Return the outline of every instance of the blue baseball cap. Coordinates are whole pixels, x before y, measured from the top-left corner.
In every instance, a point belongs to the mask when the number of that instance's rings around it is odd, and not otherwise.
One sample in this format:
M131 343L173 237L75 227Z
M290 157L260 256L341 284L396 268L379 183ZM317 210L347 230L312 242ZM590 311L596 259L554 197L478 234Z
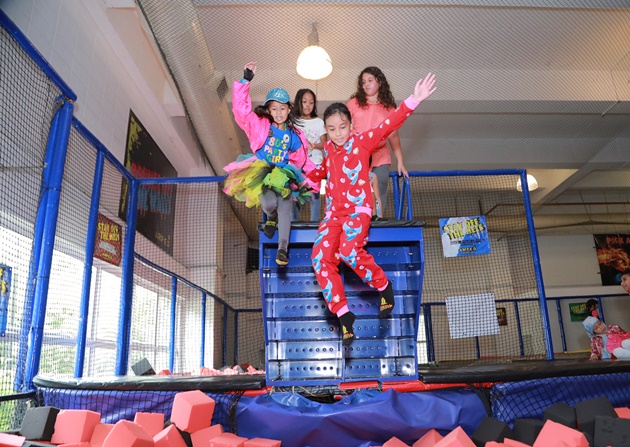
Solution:
M276 101L282 103L290 103L291 101L288 93L285 89L281 88L273 88L267 95L264 104L265 105L270 101Z

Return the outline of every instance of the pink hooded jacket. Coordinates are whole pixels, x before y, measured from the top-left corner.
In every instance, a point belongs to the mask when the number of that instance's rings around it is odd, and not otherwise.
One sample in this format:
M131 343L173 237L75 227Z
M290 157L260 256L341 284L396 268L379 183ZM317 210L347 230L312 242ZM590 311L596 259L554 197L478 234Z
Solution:
M249 92L250 88L250 82L244 82L236 81L233 86L232 99L232 108L235 120L238 125L245 133L250 143L250 147L254 153L261 149L269 133L271 124L268 119L259 117L252 110L252 105ZM306 137L301 129L297 128L295 130L302 143L302 148L289 153L289 162L293 167L303 171L308 174L317 168L315 164L309 159L307 151L308 147L308 142ZM318 184L306 178L306 183L317 192L320 190Z

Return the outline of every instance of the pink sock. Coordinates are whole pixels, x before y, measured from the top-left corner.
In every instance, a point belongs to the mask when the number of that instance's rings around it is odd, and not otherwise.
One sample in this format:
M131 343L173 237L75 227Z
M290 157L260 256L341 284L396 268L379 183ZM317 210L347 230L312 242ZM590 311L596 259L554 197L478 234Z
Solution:
M346 305L345 305L336 313L337 317L340 317L348 312L349 312L348 306Z

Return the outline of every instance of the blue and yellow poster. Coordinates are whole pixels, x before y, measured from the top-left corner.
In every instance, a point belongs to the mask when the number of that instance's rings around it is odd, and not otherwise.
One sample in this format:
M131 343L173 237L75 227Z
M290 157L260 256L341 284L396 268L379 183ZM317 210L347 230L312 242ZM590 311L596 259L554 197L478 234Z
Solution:
M0 265L0 337L4 337L6 333L8 314L8 305L10 296L11 280L12 271L11 267L1 264Z
M467 217L461 217L443 218L439 219L441 238L443 247L444 257L454 257L479 255L491 253L491 249L489 239L485 216L469 216Z

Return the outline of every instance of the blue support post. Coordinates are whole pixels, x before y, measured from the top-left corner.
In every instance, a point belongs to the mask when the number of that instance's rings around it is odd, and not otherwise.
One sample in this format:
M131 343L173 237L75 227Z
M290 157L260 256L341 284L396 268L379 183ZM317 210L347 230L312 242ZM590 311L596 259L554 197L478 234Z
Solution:
M422 305L423 310L425 329L426 338L427 346L427 356L430 363L435 361L435 351L433 337L431 315L431 305L426 305Z
M171 294L171 305L170 326L169 349L169 370L174 373L175 344L176 326L177 300L177 284L178 282L176 277L172 277Z
M412 203L410 187L410 179L405 177L403 181L403 184L405 188L407 203L406 221L407 220L412 220Z
M394 176L390 172L390 176L392 179L394 207L395 213L395 217L397 217L399 207L400 207L401 198L400 197L400 191L399 178ZM384 214L384 210L382 210L383 212Z
M546 358L551 361L554 357L551 331L545 293L539 254L529 193L527 179L526 171L521 171L521 180L526 216L527 221L533 260L534 271L537 282L537 288L539 295L539 301L541 309L541 314L543 329L545 336L546 354Z
M605 323L605 319L604 312L602 304L601 296L597 296L598 308L599 313L601 321Z
M132 179L128 181L128 195L126 219L127 226L125 235L125 239L121 265L121 293L116 357L115 374L119 376L126 375L128 368L130 345L131 319L132 309L133 289L134 252L136 229L138 193L139 186L136 180Z
M44 162L43 176L41 190L41 195L35 222L33 244L26 287L25 301L23 308L23 317L20 330L18 354L16 361L17 365L14 386L14 391L26 390L24 382L24 377L27 360L28 342L28 338L32 322L34 297L37 274L41 250L48 193L48 188L45 186L50 184L50 176L53 157L57 140L60 113L56 113L52 121L48 137Z
M481 358L480 348L479 337L477 336L476 335L475 340L476 358L479 359Z
M95 249L95 245L98 226L98 216L105 157L102 150L98 150L97 155L90 207L90 212L87 226L86 247L80 307L79 321L77 339L77 350L75 358L75 363L74 378L81 378L83 375L84 361L85 357L91 285L93 261Z
M32 320L29 335L24 382L24 386L32 390L32 381L39 369L50 277L61 191L62 182L63 178L73 111L73 103L66 100L57 113L59 114L58 125L48 183L44 187L47 191L47 198L45 208L40 252L34 294Z
M204 292L202 292L202 298L201 321L201 344L200 351L201 349L200 356L200 367L205 366L205 348L206 326L207 312L206 308L207 302L207 294Z

